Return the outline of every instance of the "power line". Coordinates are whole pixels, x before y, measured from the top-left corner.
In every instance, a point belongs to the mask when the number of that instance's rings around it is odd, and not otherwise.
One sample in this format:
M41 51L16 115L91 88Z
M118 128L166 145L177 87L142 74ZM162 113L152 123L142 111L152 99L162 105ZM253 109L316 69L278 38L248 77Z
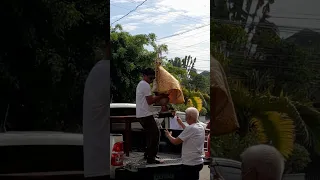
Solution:
M296 19L309 20L320 20L320 18L315 18L301 17L293 17L279 16L270 16L270 18L283 19L291 19L298 20Z
M199 23L198 20L190 16L183 14L181 14L184 12L182 12L178 14L182 16L183 16L192 21ZM173 8L169 6L161 5L163 7L173 9ZM137 3L131 0L128 1L134 4L135 4ZM154 5L152 9L157 9ZM209 18L211 17L206 17Z
M130 10L130 9L117 5L111 4L111 6L113 6L123 9ZM191 25L189 24L182 23L178 21L173 21L171 22L175 22L179 24L186 25ZM141 15L146 15L143 13L138 11L134 12ZM186 19L186 18L181 17L181 18ZM153 9L155 9L154 7ZM149 15L148 17L150 17ZM153 17L155 17L154 15ZM198 21L197 23L199 23Z
M273 26L274 24L273 23L259 22L252 22L254 23L248 22L236 22L228 20L220 19L211 19L214 21L227 24L234 25L245 25L247 27L251 25L257 26L258 24L258 27L262 27L269 28ZM293 30L300 30L308 28L308 29L316 31L320 31L320 28L310 28L306 27L292 26L276 25L275 26L278 28L285 28Z
M259 67L279 68L293 70L305 68L296 65L295 67L291 66L287 66L271 64L266 64L266 61L262 62L258 62L259 60L256 61L252 60L245 60L236 64L229 64L229 66L238 67L248 68L252 69L252 66ZM308 67L312 70L318 69L319 68L313 67ZM234 56L232 57L238 58L242 58L245 56ZM311 64L314 66L320 65L320 63L316 64ZM247 64L241 64L243 63L249 63Z
M207 59L198 59L196 56L192 58L196 59L196 62L209 62L211 60ZM181 60L183 59L185 58L181 58ZM175 59L173 58L172 58L173 60Z
M264 54L264 55L278 57L300 57L300 56L288 54L284 55L279 53L278 55L276 54L271 54L268 52L264 52L264 50L273 50L279 48L277 47L269 46L271 47L254 48L257 50L258 50ZM247 51L249 49L246 47L241 47L235 50L232 50L230 51L233 55L237 53L243 53ZM315 61L310 61L310 56L305 57L303 58L307 58L308 62L318 62L320 63L320 61L318 61L318 59L313 60ZM228 42L226 43L221 43L222 46L227 45L235 46L233 45L235 44ZM320 53L312 53L311 55L316 56L314 55L320 56ZM307 54L308 54L308 51L302 51ZM303 48L299 48L299 46L296 46L300 49L304 49ZM290 41L289 43L291 44ZM235 55L238 56L240 55ZM294 44L293 42L292 44Z
M206 34L201 34L204 33L209 32L210 34L210 29L203 31L198 33L197 31L197 33L186 36L184 36L176 40L172 40L162 42L165 43L165 44L173 41L181 41L179 40L184 39L190 37L194 37L192 38L199 37L204 35L208 35Z
M185 46L180 47L182 48L173 49L169 49L169 51L170 51L174 50L172 51L180 50L188 48L201 44L205 42L210 41L210 39L209 39L202 41L191 45Z
M170 37L174 37L178 35L181 35L188 32L195 30L196 29L193 29L180 33L168 36L158 39L157 41L159 40L166 39ZM194 34L181 38L182 39L192 36L196 35ZM128 9L120 6L119 6L113 5L120 8L126 9ZM199 27L195 28L198 29L202 28L202 26L201 26ZM141 14L143 13L137 12L135 13L140 14ZM170 41L166 42L163 43L165 43L172 42ZM203 35L207 35L205 34L201 34L201 36ZM210 30L206 30L205 32L209 31ZM211 25L209 24L205 26ZM188 24L183 24L186 25ZM181 39L177 40L178 41ZM180 24L182 24L181 22ZM191 46L193 46L192 44Z
M204 33L210 31L210 29L199 33L188 35L189 36L184 36L184 37L177 40L175 41L178 41L182 39L184 39L191 36L195 37L196 36L194 35L199 35L197 36L196 37L202 36L207 34L200 34L200 33ZM191 25L189 24L185 24L178 21L173 21L176 22L179 24L186 25ZM129 10L128 9L120 6L115 5L111 5L113 6L125 9ZM170 40L165 42L164 43L172 42L174 40ZM138 14L144 14L139 12L138 12L134 12Z
M112 25L116 22L117 22L127 16L131 13L135 11L147 1L148 0L145 0L137 6L136 7L136 8L130 11L125 15L113 22L110 24Z
M191 31L202 28L203 27L208 26L211 24L206 24L208 25L201 26L194 29L189 30L176 34L164 37L159 39L159 40L164 39L171 37L172 37L184 34ZM125 15L121 18L116 21L113 22L112 24L113 24L129 14L137 9L136 7L135 9L131 11L126 15ZM194 45L191 45L184 48L190 47L196 45L195 43ZM211 61L209 60L203 60L206 61ZM198 44L202 43L201 41L200 43L196 43ZM140 4L140 5L141 6L143 3ZM121 8L123 7L118 6ZM201 61L200 58L199 60ZM138 5L137 7L139 7ZM126 9L125 7L124 9ZM138 13L137 11L136 13ZM198 50L197 52L199 52Z
M157 41L164 39L170 38L173 37L181 35L192 31L203 28L207 26L210 26L210 24L205 24L207 25L204 25L197 27L193 29L192 29L179 33L167 36L157 39Z
M286 14L291 14L289 13L296 15L311 16L320 16L320 14L310 13L300 13L289 11L286 10L288 9L273 9L273 11L281 11L281 13ZM278 13L273 13L276 14Z
M188 51L187 55L189 52L198 52L196 53L203 52L208 52L209 54L210 50L198 50L194 49L196 50L188 50ZM186 51L183 49L177 49L174 51Z

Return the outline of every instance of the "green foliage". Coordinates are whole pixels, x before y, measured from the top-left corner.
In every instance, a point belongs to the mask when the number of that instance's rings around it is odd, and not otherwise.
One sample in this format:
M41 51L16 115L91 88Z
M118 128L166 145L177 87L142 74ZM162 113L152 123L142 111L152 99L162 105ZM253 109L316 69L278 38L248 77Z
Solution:
M231 92L235 108L237 112L239 123L243 126L242 128L248 127L250 125L249 120L257 114L257 115L262 113L271 111L276 112L287 114L295 124L295 129L297 133L297 140L302 144L309 146L311 141L307 127L307 126L294 105L292 101L285 97L278 97L267 95L252 94L244 88L239 87L236 89L232 89Z
M266 143L270 143L285 157L283 158L287 158L292 154L295 137L295 132L293 123L292 119L289 118L288 115L282 113L269 111L270 112L264 112L254 115L251 121L251 122L255 129L256 129L259 140L259 142L264 144Z
M188 106L184 104L180 104L176 105L172 104L172 106L175 110L183 112L185 112L185 111L188 107Z
M225 45L226 49L229 50L236 50L243 46L248 40L248 36L246 32L241 25L225 23L221 23L218 21L212 20L210 26L210 42L214 45L220 45L222 44ZM227 43L225 44L222 43L225 42Z
M198 90L202 92L207 92L205 93L209 92L209 79L204 76L200 74L196 74L192 79L190 83L194 86L196 90Z
M211 136L211 142L210 146L211 154L214 157L222 157L236 160L241 161L240 156L243 151L247 148L253 145L259 144L257 139L256 132L252 131L250 131L246 136L242 137L237 134L238 133L233 133L217 137Z
M130 33L123 31L121 25L117 25L113 28L111 28L111 44L112 50L111 73L111 90L112 98L113 102L135 102L135 91L136 86L141 79L141 70L147 67L153 67L155 58L156 58L157 54L156 52L152 52L145 49L145 46L155 44L155 35L153 34L143 35L145 34L135 35L131 35Z
M194 65L196 61L196 57L193 60L191 56L184 56L186 57L182 59L177 57L173 59L169 59L165 64L165 69L169 72L180 81L181 84L186 88L190 90L197 90L203 92L208 93L209 89L209 75L204 72L204 74L198 74L196 70L195 68L194 70Z
M202 116L206 116L208 112L207 112L206 108L202 107L201 111L200 112L201 117Z
M211 55L221 63L225 70L232 90L232 96L235 106L237 115L240 125L240 137L247 138L253 128L250 123L252 117L267 111L271 111L280 113L278 118L268 116L262 117L258 120L265 129L269 129L268 138L276 138L279 144L283 145L287 142L281 143L278 141L285 136L289 136L296 135L295 142L305 146L311 153L319 152L320 126L319 112L311 106L304 103L310 102L311 98L310 90L316 82L313 82L317 74L313 69L312 64L307 60L311 57L304 49L285 40L280 38L277 33L279 28L274 24L268 21L270 10L274 0L263 1L259 0L252 12L252 0L246 1L228 2L221 0L215 0L216 7L213 14L213 21L211 24ZM292 155L288 158L287 168L288 172L301 172L308 163L308 154L304 148L296 144L293 148ZM295 123L295 131L290 135L286 134L289 126L282 124L290 119ZM271 127L268 123L272 119L278 127ZM249 26L244 26L248 21L248 16L253 19ZM284 132L278 134L272 131L272 129L277 129ZM283 115L287 115L289 117L278 119ZM252 44L257 45L253 52ZM234 3L229 10L229 3ZM258 23L254 22L255 19L259 19ZM222 20L231 20L226 23ZM258 16L260 9L262 14ZM273 137L277 134L278 137Z
M169 59L168 61L169 63L176 67L185 69L189 75L190 70L194 69L194 66L196 62L196 58L193 59L192 56L188 55L190 56L186 56L183 58L176 57L172 59Z
M320 112L318 111L314 108L309 105L307 105L297 102L294 103L294 104L305 123L309 132L311 141L310 151L319 154L320 152Z
M294 147L292 155L287 159L284 172L289 174L292 173L304 173L305 168L306 168L311 161L310 157L308 156L310 155L306 148L298 144L295 144Z
M202 111L205 112L203 115L208 115L210 107L208 104L210 98L207 94L209 91L210 82L209 81L209 72L205 71L199 74L197 72L195 69L192 69L194 65L195 61L191 56L186 56L184 59L176 58L165 61L164 66L164 68L178 80L179 80L182 86L183 86L182 90L184 95L186 105L188 101L191 101L193 105L194 105L198 104L198 100L197 97L201 98L202 104L202 108L203 106L206 110ZM183 112L185 107L186 106L182 106ZM204 98L204 95L206 95L206 98Z
M182 68L178 66L175 66L173 62L173 64L169 62L165 62L164 64L164 68L174 76L177 80L183 84L184 83L187 81L187 73L186 69Z
M106 36L107 18L105 9L110 9L104 1L100 1L90 2L86 0L80 1L73 0L69 1L59 1L37 0L27 2L22 0L12 1L5 0L0 3L2 14L0 18L1 22L6 25L2 27L1 40L2 45L0 51L0 75L1 95L1 106L3 110L10 103L8 119L8 129L23 130L60 130L77 131L82 121L82 101L84 84L87 75L95 63L96 57L96 52L103 46ZM6 112L2 111L0 116L4 117Z
M269 79L274 82L274 86L271 90L272 95L279 94L283 90L295 99L305 99L308 95L308 89L310 88L311 82L314 76L310 70L309 63L307 59L307 54L303 50L296 46L283 40L277 41L270 44L268 48L262 48L259 53L263 55L263 59L253 59L244 65L250 68L258 70L261 73L269 73ZM258 65L261 63L263 65Z

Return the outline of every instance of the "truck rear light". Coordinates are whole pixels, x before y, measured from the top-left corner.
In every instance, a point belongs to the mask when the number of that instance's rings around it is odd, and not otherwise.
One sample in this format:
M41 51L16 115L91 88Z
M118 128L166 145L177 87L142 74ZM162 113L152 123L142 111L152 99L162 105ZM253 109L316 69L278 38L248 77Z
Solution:
M207 148L206 147L207 151L205 153L205 157L208 158L210 158L210 133L207 137L207 139L206 144L207 142L206 146Z
M116 143L115 143L112 149L111 158L111 165L114 166L123 166L124 153L123 142L118 142Z

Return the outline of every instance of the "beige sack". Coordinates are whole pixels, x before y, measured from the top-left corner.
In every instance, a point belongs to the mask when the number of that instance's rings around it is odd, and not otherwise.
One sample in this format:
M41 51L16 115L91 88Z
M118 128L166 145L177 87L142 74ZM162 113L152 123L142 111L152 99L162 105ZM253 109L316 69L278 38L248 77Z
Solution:
M211 124L210 131L211 135L222 135L230 133L236 131L239 127L239 125L231 96L226 76L222 66L218 61L211 57L210 64L211 69L210 74L210 94L211 108L214 107L215 111L211 115Z
M161 94L169 94L169 103L174 104L181 104L185 102L181 86L178 80L162 67L160 63L159 62L156 66L156 76L153 84L153 88L152 91Z

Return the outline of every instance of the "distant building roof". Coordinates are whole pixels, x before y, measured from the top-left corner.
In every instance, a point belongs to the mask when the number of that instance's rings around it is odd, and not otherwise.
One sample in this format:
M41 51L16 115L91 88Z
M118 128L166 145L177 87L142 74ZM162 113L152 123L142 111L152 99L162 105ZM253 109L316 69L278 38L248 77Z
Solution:
M312 48L315 50L316 50L320 49L320 33L309 29L304 29L300 31L287 38L286 41L291 42L301 47L306 48Z

